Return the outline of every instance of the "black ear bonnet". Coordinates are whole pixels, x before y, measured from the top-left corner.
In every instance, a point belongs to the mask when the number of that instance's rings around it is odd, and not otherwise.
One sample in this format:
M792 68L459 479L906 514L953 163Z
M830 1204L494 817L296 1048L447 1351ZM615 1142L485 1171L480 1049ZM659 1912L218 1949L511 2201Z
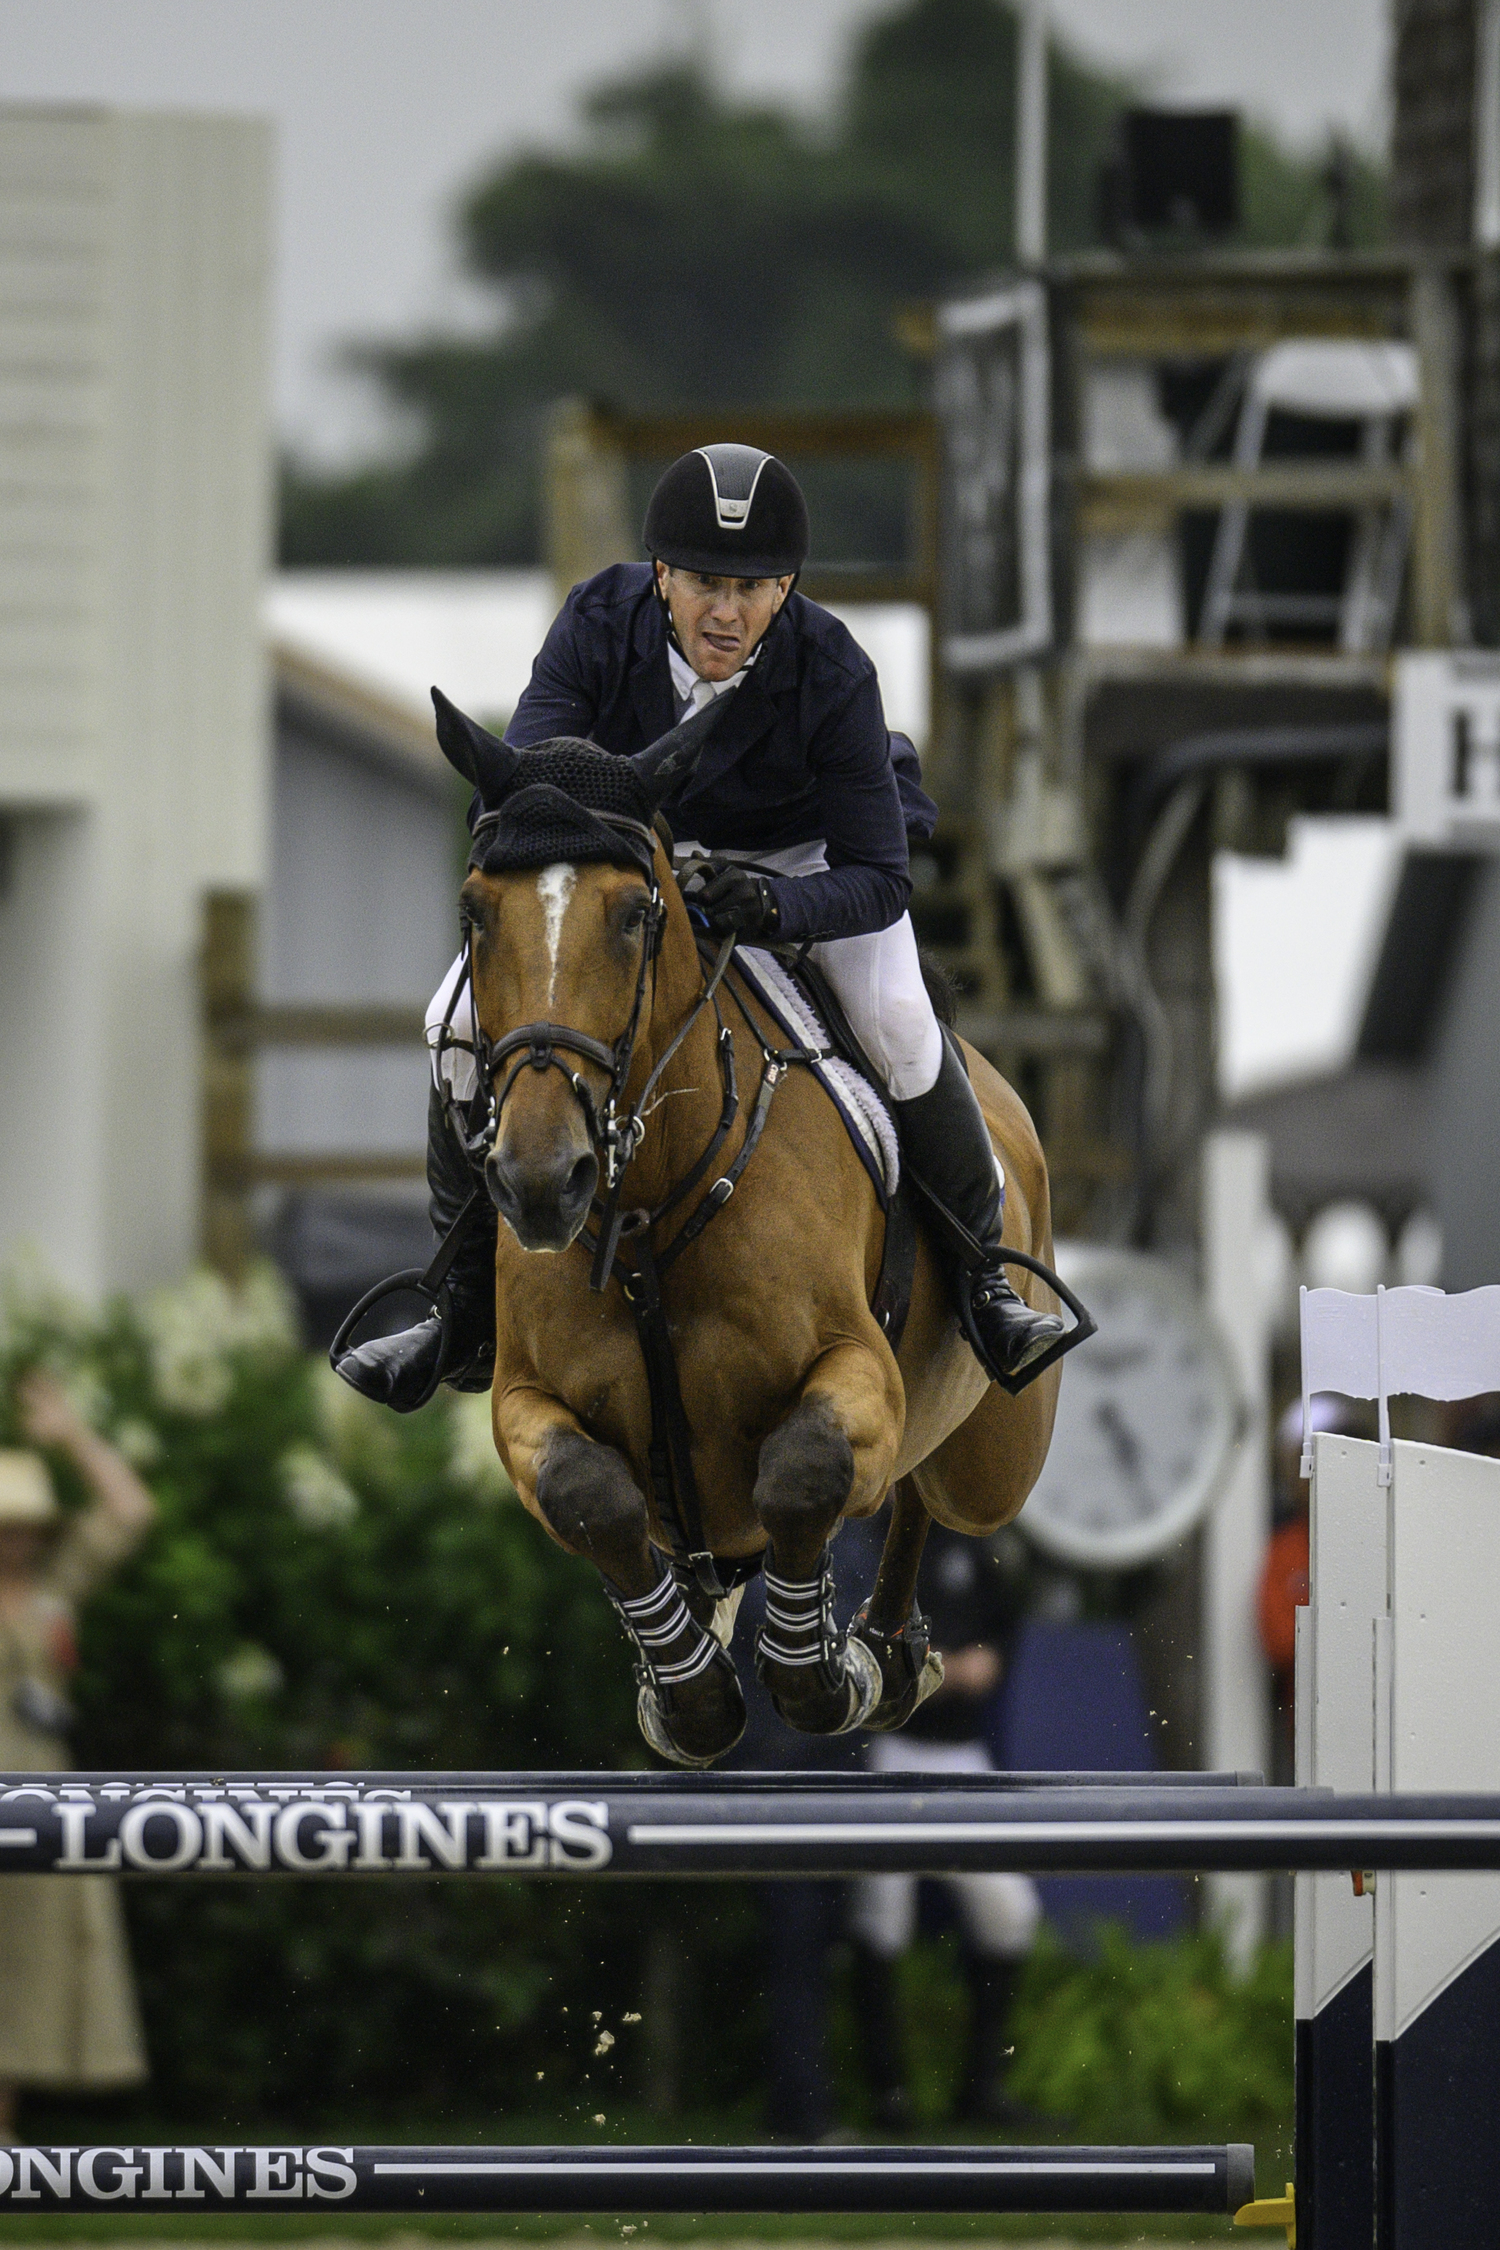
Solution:
M519 755L516 778L499 805L487 807L476 823L469 867L493 874L522 871L558 863L634 866L649 875L653 865L652 799L629 762L578 738L558 738Z
M633 865L649 876L653 868L655 795L629 759L617 757L580 738L561 737L521 752L484 730L434 688L432 692L439 743L450 763L478 789L482 809L474 820L469 869L495 874L523 871L559 863Z
M474 820L469 868L496 875L559 863L633 865L649 876L654 863L653 819L665 795L691 771L703 742L720 720L727 698L718 698L633 757L614 755L581 738L559 737L522 752L491 734L432 688L438 742L448 760L478 791L483 810Z

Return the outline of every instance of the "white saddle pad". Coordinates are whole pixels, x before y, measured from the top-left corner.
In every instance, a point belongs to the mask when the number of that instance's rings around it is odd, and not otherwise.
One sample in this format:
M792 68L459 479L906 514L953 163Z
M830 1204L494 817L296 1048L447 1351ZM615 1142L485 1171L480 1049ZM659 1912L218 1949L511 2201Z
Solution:
M762 949L740 945L734 958L745 979L792 1045L821 1051L826 1058L811 1066L837 1110L884 1203L896 1193L900 1175L899 1140L889 1108L877 1089L854 1067L832 1053L829 1032L777 958Z

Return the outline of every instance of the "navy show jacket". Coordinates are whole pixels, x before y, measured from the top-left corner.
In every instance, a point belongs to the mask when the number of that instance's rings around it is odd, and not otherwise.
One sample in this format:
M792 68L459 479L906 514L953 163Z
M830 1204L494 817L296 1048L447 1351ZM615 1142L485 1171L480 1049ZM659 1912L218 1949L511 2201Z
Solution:
M777 615L687 782L662 808L676 835L711 850L763 852L822 839L829 871L773 882L782 936L789 940L851 936L881 930L901 918L910 894L907 834L930 836L937 810L922 790L915 748L886 726L874 665L838 619L794 591ZM548 634L505 736L518 749L564 734L587 738L614 754L633 754L668 731L677 719L665 620L649 563L611 566L573 589Z

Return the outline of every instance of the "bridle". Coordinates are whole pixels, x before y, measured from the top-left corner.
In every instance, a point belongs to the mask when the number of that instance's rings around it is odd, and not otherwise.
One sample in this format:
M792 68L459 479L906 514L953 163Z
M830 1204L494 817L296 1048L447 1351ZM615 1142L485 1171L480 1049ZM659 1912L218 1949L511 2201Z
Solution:
M464 921L464 973L455 983L434 1046L437 1054L456 1049L471 1054L484 1104L477 1127L473 1123L477 1099L464 1120L453 1097L444 1097L450 1121L472 1164L479 1165L494 1144L506 1102L525 1070L560 1072L583 1114L591 1148L599 1164L604 1188L591 1287L600 1292L608 1285L623 1221L619 1206L624 1175L644 1136L651 1100L664 1072L707 1006L713 1002L734 949L733 935L726 939L696 1003L657 1061L635 1101L626 1107L623 1094L632 1070L649 978L653 1001L667 907L655 871L653 830L623 815L594 816L620 835L635 863L649 868L641 955L631 1007L624 1028L612 1044L548 1019L529 1020L491 1042L480 1025L474 976L472 922ZM578 1057L607 1073L607 1089L602 1102L566 1056ZM469 990L473 1040L454 1034L452 1016L466 984ZM731 1085L726 1081L726 1117L705 1160L710 1161L726 1135L735 1110L728 1107ZM471 868L482 860L486 820L477 824ZM727 1037L720 1017L719 1057L723 1074ZM512 1066L499 1083L506 1062Z

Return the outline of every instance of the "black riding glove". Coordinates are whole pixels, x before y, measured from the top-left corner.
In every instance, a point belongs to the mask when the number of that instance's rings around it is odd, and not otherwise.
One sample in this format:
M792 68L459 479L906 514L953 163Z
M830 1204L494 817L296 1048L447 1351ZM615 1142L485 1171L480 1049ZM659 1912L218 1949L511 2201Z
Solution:
M690 869L682 888L691 907L703 915L711 935L721 939L731 934L753 941L773 937L779 927L779 914L770 881L729 860L712 857Z

